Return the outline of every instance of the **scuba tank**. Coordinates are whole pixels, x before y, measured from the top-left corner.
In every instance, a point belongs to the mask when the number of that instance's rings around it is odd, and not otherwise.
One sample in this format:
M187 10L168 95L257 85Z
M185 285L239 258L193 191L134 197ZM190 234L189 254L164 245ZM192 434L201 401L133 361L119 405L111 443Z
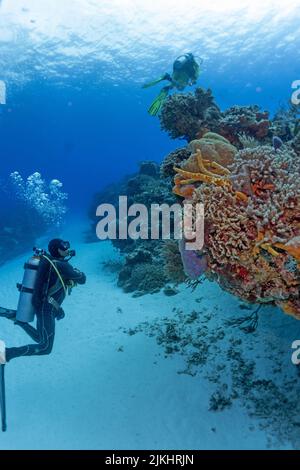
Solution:
M34 248L34 253L24 265L24 274L23 279L21 284L17 283L17 287L20 293L17 309L16 318L17 321L24 322L28 323L34 321L35 309L32 303L32 299L40 262L41 258L41 255L43 255L44 251L36 248Z

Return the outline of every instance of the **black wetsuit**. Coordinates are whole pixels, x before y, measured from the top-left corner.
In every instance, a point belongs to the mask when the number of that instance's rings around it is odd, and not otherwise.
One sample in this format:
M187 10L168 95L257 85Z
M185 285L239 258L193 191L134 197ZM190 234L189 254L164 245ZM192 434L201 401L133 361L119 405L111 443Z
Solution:
M55 333L55 319L63 318L63 312L60 306L65 298L65 293L62 285L55 271L47 260L43 258L40 263L38 276L33 299L33 304L36 309L36 316L37 318L36 329L27 323L20 322L16 322L33 340L37 344L30 344L19 347L6 348L6 360L8 363L11 359L22 356L43 355L50 354L53 346ZM74 268L65 260L53 258L49 255L47 255L55 264L64 282L67 284L71 281L79 284L83 284L87 281L85 274ZM0 309L0 315L11 319L14 311L4 309ZM49 295L54 300L55 306L48 302ZM48 287L47 292L43 292L45 282Z

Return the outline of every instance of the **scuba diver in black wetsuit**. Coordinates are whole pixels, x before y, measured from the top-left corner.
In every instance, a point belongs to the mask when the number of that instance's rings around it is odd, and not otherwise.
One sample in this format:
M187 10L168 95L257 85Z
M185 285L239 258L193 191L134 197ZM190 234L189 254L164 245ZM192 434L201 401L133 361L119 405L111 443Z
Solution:
M158 79L144 85L142 88L148 88L166 80L170 82L170 84L162 88L160 93L151 105L148 111L150 115L155 116L158 114L171 89L175 88L180 91L184 90L185 86L197 84L196 83L200 74L200 67L193 54L191 53L187 53L180 56L173 62L173 72L171 76L168 72ZM200 59L200 64L202 63L202 59Z
M0 316L7 318L14 321L18 325L31 337L36 344L31 344L19 347L14 347L6 348L4 342L0 340L0 364L5 364L14 358L22 356L43 355L50 354L52 350L55 333L55 319L59 320L64 317L64 312L61 305L67 294L70 293L72 288L78 284L83 284L87 281L85 274L72 267L69 261L71 257L75 255L74 250L70 250L70 243L59 239L52 239L48 246L49 254L43 251L39 255L39 262L37 270L37 275L34 286L31 300L37 319L36 328L23 321L18 321L18 311L2 308L0 306Z

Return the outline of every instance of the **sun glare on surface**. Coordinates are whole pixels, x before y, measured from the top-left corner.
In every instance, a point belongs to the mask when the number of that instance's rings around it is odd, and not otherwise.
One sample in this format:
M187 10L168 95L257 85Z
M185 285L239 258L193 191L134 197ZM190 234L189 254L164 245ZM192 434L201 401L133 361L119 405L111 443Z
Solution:
M138 80L144 79L143 70L148 74L149 63L153 69L165 67L166 58L175 56L191 50L207 60L218 56L218 69L226 67L226 62L244 56L249 64L266 57L274 59L274 48L279 59L293 53L300 38L298 0L214 0L210 2L206 0L186 0L176 3L172 0L162 0L153 2L142 0L19 0L10 1L3 0L0 6L0 40L1 50L0 65L5 77L20 83L27 79L33 70L57 77L66 77L72 69L80 73L81 68L90 70L102 63L101 78L107 77L111 80L129 79ZM22 67L22 73L15 74L15 70L21 70L20 63L29 65ZM137 72L137 62L140 75Z

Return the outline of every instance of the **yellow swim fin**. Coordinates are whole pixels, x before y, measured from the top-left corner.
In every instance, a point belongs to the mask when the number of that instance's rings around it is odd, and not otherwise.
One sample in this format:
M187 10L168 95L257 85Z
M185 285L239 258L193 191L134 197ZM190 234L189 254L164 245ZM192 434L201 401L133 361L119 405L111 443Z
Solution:
M159 113L164 102L168 95L170 88L171 87L166 87L162 89L160 93L157 97L153 102L148 110L148 112L151 116L155 116Z

